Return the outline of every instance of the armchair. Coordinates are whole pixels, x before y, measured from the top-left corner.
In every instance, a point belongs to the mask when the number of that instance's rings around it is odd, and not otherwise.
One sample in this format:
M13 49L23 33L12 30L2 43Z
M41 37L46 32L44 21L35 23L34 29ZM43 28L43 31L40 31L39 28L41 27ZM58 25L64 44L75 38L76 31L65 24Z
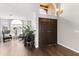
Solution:
M6 30L2 31L3 38L3 42L4 42L8 39L12 39L12 36L10 34L10 30Z

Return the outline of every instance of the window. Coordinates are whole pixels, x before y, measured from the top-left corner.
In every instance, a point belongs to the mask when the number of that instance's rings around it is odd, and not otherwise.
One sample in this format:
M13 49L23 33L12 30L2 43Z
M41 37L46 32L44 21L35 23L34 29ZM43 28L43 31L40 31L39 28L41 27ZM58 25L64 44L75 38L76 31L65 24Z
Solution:
M10 23L13 24L18 24L22 25L22 24L21 20L14 20Z

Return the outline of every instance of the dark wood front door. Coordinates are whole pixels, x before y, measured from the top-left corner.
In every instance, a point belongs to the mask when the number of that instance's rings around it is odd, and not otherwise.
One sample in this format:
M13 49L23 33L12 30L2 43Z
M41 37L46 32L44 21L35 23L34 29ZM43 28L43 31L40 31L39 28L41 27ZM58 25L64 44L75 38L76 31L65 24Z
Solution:
M57 20L55 19L42 18L39 18L39 45L42 46L46 46L50 44L56 44L57 42Z

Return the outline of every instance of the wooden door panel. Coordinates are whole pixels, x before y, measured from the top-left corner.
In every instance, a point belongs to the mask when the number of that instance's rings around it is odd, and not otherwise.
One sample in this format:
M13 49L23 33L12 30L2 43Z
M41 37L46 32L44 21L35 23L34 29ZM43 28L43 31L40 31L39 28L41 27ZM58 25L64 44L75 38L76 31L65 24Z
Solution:
M55 43L57 43L57 20L54 20L46 18L39 18L39 44L43 46L44 44L44 46L47 45Z

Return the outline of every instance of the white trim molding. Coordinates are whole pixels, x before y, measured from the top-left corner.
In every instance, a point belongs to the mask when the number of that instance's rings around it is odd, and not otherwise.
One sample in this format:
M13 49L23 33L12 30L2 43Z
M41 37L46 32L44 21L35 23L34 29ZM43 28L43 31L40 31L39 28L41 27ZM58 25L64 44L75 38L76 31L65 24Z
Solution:
M79 51L72 48L66 45L59 43L58 44L71 50L77 53L79 53Z

